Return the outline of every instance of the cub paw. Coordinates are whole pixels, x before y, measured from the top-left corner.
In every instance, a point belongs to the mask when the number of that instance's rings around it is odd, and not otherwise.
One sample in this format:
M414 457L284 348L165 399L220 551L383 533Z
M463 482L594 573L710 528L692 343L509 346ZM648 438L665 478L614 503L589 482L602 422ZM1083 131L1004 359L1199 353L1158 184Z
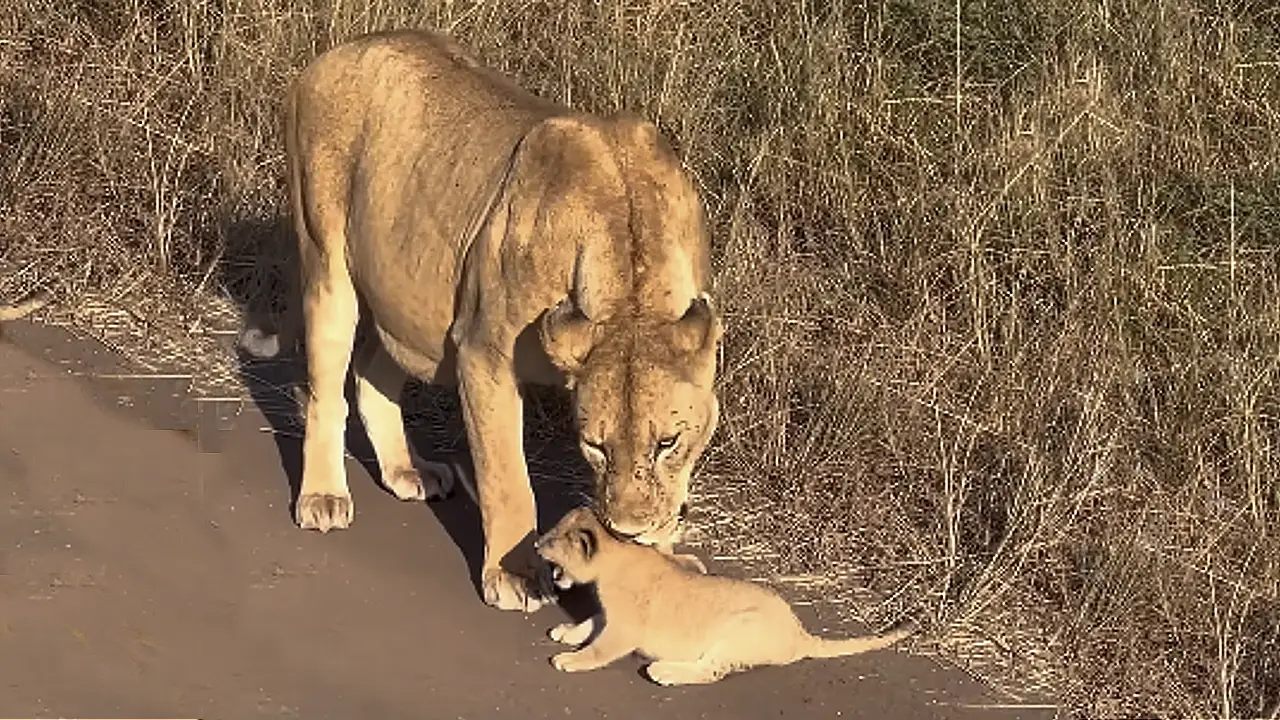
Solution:
M547 635L554 641L563 644L576 646L582 644L591 634L593 627L591 620L583 623L563 623L552 628Z
M551 663L558 671L565 672L577 672L588 669L583 667L576 651L557 653L551 659Z
M645 667L645 672L649 679L658 684L665 686L688 685L699 685L713 683L723 677L721 673L701 665L685 663L656 661Z
M571 632L575 626L573 623L563 623L550 629L548 633L549 638L556 642L564 644L575 644L569 642L565 639L567 634Z

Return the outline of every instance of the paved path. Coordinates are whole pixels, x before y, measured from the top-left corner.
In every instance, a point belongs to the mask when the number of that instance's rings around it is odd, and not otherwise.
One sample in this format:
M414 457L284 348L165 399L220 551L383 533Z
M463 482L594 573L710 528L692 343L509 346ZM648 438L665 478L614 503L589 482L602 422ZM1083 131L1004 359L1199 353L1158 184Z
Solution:
M358 512L353 528L324 536L295 529L288 515L289 492L279 451L260 413L248 407L230 422L192 411L179 382L87 379L84 374L119 371L109 354L48 328L15 323L0 353L0 717L365 718L885 718L1050 717L1046 711L971 709L964 705L990 702L975 683L926 659L891 650L837 661L813 661L737 675L711 687L664 689L647 682L632 659L593 673L569 676L555 672L547 660L557 650L544 631L564 617L556 606L528 616L488 610L478 599L456 537L474 536L475 509L463 494L432 508L394 501L352 460L349 469Z

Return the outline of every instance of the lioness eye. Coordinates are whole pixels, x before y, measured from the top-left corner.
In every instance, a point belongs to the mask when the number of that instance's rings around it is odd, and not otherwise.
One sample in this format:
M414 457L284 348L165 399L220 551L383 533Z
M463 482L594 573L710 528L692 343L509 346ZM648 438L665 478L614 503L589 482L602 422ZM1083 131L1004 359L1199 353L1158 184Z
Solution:
M673 435L659 440L657 444L657 450L660 452L664 452L673 448L674 448L678 440L678 435Z

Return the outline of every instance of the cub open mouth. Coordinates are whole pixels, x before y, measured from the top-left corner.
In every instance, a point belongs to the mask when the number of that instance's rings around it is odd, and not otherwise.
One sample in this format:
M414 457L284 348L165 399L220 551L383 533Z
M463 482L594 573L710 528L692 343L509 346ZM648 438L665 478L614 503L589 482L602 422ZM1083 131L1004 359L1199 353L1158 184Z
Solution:
M572 579L568 577L563 568L558 564L553 562L549 562L549 570L552 581L556 587L562 590L569 589L573 584Z

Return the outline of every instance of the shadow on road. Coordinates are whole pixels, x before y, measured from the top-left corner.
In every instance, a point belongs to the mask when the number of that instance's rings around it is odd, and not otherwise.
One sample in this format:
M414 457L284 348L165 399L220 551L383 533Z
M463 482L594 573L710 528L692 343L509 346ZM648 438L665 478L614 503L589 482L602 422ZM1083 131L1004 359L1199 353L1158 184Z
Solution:
M222 281L250 326L274 332L285 309L298 301L291 289L296 287L293 232L284 219L233 222L228 232L228 251L222 263ZM524 390L526 458L537 502L539 529L549 528L571 508L581 503L590 484L590 471L578 451L569 412L569 394L560 388L528 388ZM305 387L305 355L286 347L271 359L257 358L237 348L240 378L256 406L270 424L279 455L282 474L289 490L288 519L291 523L301 484L303 423L294 389ZM410 381L401 398L409 442L422 459L450 464L473 478L469 452L456 389ZM453 496L427 504L464 557L477 593L483 553L483 537L478 508L463 488L455 486ZM382 487L375 455L355 406L354 379L348 374L345 390L349 407L346 440L348 452L358 460L369 476ZM586 611L573 612L582 603L581 593L571 593L563 600L574 617ZM366 341L362 327L355 344Z

